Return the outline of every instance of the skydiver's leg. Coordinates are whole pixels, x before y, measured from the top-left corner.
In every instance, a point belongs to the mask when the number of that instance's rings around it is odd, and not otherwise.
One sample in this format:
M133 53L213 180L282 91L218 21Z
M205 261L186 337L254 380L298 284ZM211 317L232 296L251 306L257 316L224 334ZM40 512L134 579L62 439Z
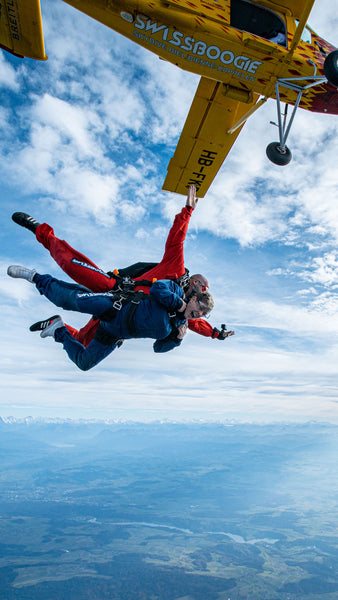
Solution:
M67 275L69 275L73 280L95 292L108 291L114 287L116 280L108 276L105 272L100 269L89 259L84 255L72 248L67 242L56 237L52 228L48 224L44 223L37 226L35 234L37 239L50 253L52 257ZM98 320L91 319L83 328L77 330L67 325L73 337L86 347L93 339L99 324Z
M56 237L52 228L46 223L41 224L32 217L26 213L20 212L15 212L12 216L13 221L19 225L31 231L36 237L38 241L48 249L51 255L60 267L75 281L81 285L84 285L93 291L107 291L113 288L116 282L106 273L85 256L74 249L66 242Z
M56 305L67 310L72 310L83 313L92 314L101 314L112 307L111 297L105 293L94 293L84 287L75 284L71 284L57 279L49 275L41 275L36 273L34 277L34 282L38 291Z
M55 341L62 343L63 347L71 361L75 363L81 370L86 371L90 369L107 357L117 346L117 339L115 344L109 345L103 344L94 339L90 343L87 348L74 339L72 335L67 330L65 326L60 328L56 329L54 335Z
M66 323L65 322L65 326L74 339L78 340L77 339L78 335L79 332L80 331L74 328L70 325Z
M56 237L52 228L46 223L40 224L32 217L24 213L17 212L12 215L14 222L26 228L36 235L37 240L49 251L52 257L67 275L68 275L76 282L86 287L95 292L102 292L112 290L116 282L115 278L111 278L94 263L84 255L72 248L67 242ZM94 337L96 331L99 325L99 321L91 319L86 326L79 330L77 330L68 325L69 330L75 339L87 346Z
M35 233L37 239L50 253L52 257L65 273L75 281L95 292L102 292L111 290L117 281L108 275L94 263L84 255L74 249L64 240L57 238L54 234L53 228L44 223L37 226Z
M100 322L98 319L94 319L92 318L85 326L78 330L74 328L67 323L66 326L68 330L74 338L76 340L82 344L83 346L87 347L94 338L96 332L99 326Z
M73 280L95 292L108 291L114 287L116 280L110 277L89 259L84 255L72 248L67 242L56 237L52 228L46 223L42 224L38 223L34 218L27 214L18 212L11 215L15 223L26 228L36 235L37 240L46 248L57 263ZM86 347L94 337L96 331L99 325L99 321L91 319L83 328L77 330L69 325L66 325L72 336Z

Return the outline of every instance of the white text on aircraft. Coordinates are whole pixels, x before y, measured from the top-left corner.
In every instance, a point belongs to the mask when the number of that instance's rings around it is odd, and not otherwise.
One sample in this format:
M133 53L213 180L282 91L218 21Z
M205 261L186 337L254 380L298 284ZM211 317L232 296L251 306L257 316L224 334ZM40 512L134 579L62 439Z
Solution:
M260 61L253 61L248 57L241 55L235 56L233 52L229 50L222 50L216 45L208 45L204 42L200 40L196 40L190 36L185 36L181 31L173 30L171 34L169 27L163 24L159 24L148 19L145 16L137 14L134 25L135 29L143 30L151 35L162 32L162 41L173 46L179 48L183 51L190 52L197 57L205 56L212 61L220 60L221 64L228 65L232 64L238 69L252 74L256 73L258 66L262 64ZM151 37L148 41L155 42ZM162 49L167 49L164 44ZM171 51L170 46L167 50Z

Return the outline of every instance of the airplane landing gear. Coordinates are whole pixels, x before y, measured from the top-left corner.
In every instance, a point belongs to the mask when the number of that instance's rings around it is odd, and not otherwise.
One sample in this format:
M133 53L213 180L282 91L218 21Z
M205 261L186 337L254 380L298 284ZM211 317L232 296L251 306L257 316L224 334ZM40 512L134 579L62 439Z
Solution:
M327 79L333 86L338 86L338 50L335 50L328 55L325 59L324 66L324 72Z
M266 149L266 154L270 161L277 165L282 166L288 165L292 158L292 154L288 147L284 145L284 151L281 147L280 142L271 142Z
M310 88L323 83L327 81L328 77L316 76L316 65L310 61L314 67L314 75L307 77L294 77L278 79L275 86L276 93L278 124L271 122L273 125L277 125L279 132L279 142L273 142L268 145L266 149L267 157L275 164L281 166L287 165L292 160L292 155L286 143L294 117L302 97L303 92ZM288 105L286 105L284 116L282 113L279 89L282 87L296 91L297 96L288 124L287 123L287 111ZM331 53L326 59L328 67L331 71L333 77L335 77L338 85L338 50Z

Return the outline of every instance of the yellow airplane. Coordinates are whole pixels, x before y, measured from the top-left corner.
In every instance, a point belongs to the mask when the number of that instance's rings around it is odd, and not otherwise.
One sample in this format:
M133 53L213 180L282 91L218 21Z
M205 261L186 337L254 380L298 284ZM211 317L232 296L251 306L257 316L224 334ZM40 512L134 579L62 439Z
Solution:
M315 0L65 0L72 6L182 69L198 74L201 78L175 152L169 163L163 189L185 195L189 184L195 184L200 198L204 196L247 119L270 97L276 98L279 136L279 141L269 144L266 150L268 158L277 165L286 165L291 159L291 152L285 144L298 106L311 111L338 114L338 50L319 36L306 24ZM4 0L0 5L0 47L18 55L46 61L39 0ZM287 116L287 105L293 106L292 113ZM284 114L281 107L282 102L286 105Z

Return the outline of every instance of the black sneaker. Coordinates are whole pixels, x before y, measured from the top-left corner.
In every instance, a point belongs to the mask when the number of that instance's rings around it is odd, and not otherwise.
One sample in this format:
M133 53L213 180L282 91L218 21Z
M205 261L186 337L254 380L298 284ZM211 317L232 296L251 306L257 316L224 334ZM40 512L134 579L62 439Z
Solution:
M26 213L20 212L15 212L12 216L12 220L17 224L21 226L26 228L35 234L37 228L40 223L38 222L32 217Z
M38 331L43 331L48 327L51 325L54 320L59 319L61 320L61 317L59 315L55 315L45 320L40 321L33 324L29 327L29 330L33 332Z

